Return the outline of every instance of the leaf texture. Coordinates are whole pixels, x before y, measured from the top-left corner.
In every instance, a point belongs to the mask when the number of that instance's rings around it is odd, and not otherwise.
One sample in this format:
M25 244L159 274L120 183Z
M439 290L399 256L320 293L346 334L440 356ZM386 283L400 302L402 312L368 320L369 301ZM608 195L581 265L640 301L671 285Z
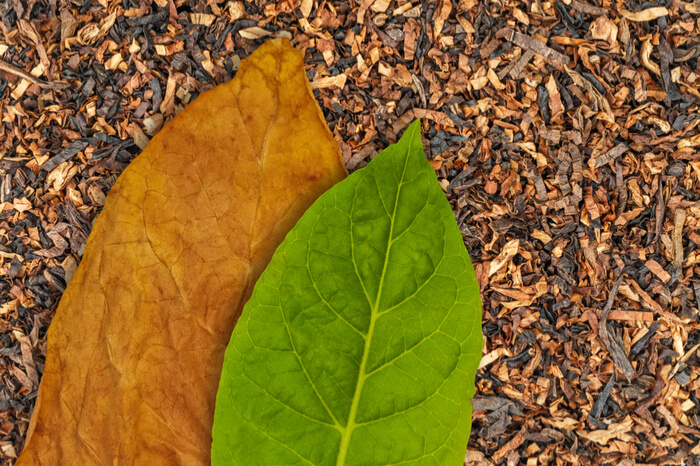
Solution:
M235 79L201 95L165 127L117 180L87 242L84 258L60 303L48 333L47 361L25 449L17 465L145 464L210 465L211 427L223 356L235 322L257 278L291 227L320 194L347 175L339 151L314 99L304 71L302 55L285 40L270 40L242 63Z
M217 400L213 435L212 464L263 465L462 465L471 427L471 400L482 345L480 297L475 275L453 213L422 150L419 121L409 127L399 143L384 151L371 162L320 197L286 237L255 287L228 345Z

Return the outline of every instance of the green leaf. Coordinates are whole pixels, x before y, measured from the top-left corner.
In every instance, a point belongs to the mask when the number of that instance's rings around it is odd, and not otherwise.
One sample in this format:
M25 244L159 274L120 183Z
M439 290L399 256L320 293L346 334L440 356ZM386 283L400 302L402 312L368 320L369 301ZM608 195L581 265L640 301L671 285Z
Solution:
M212 452L212 464L265 465L462 465L471 427L471 400L482 345L480 298L474 271L450 206L422 149L418 120L408 128L401 140L378 155L370 164L330 189L313 204L278 248L245 307L228 346L216 404Z

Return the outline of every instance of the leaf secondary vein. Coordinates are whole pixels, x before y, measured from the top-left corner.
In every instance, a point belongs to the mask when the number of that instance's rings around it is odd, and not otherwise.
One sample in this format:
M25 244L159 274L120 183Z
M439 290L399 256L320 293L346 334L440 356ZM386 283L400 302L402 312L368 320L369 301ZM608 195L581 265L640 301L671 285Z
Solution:
M284 321L284 325L294 353L300 366L311 386L314 392L323 406L327 413L333 421L336 429L340 428L338 421L332 412L319 392L316 386L306 368L299 352L296 347L290 328L289 323L282 307L280 305L280 310Z
M412 148L413 140L413 135L409 135L409 142L400 181L399 180L395 202L391 219L390 229L387 241L387 246L383 268L374 305L372 305L370 323L365 342L363 356L359 370L356 388L346 426L342 433L341 442L337 462L337 466L344 466L350 441L353 432L356 425L355 421L366 376L365 372L376 322L377 318L378 308L381 301L383 286L385 278L391 250L393 233L396 215L405 174Z
M342 314L331 305L321 293L314 278L309 265L310 263L310 259L311 245L309 244L307 248L306 266L310 279L310 280L314 287L316 293L322 301L336 316L364 339L366 338L365 334L359 329L354 325L347 320ZM320 218L319 214L313 224L312 231L314 230Z

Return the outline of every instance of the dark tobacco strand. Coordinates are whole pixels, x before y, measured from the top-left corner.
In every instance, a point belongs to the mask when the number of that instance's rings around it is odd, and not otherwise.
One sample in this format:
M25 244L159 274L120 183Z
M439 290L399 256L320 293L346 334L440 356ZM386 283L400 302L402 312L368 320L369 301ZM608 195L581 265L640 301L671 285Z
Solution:
M126 22L129 26L143 26L149 24L156 24L161 22L168 18L169 12L165 9L155 14L134 18L127 19Z
M592 418L596 419L599 418L610 394L612 390L614 384L616 380L616 373L613 372L612 376L604 388L593 407L589 416L589 420Z
M80 141L73 143L66 148L54 157L49 160L44 164L42 165L42 169L46 171L50 171L57 167L60 164L64 162L69 160L82 150L88 146L88 142Z
M623 350L620 343L614 334L609 331L607 324L607 319L624 277L620 276L612 288L605 307L601 315L599 326L599 334L612 357L617 369L621 371L630 382L633 377L635 372Z
M639 339L630 350L630 355L637 355L641 353L643 349L647 342L648 342L659 327L661 323L657 321L652 324L649 328L646 334Z

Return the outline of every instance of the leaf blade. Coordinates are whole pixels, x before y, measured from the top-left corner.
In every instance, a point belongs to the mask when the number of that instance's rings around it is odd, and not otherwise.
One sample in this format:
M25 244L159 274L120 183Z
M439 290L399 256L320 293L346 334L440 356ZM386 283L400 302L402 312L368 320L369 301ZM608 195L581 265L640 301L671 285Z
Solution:
M235 79L199 96L160 131L118 179L90 235L83 260L62 299L48 334L47 361L25 448L17 464L109 464L118 459L120 464L210 464L211 429L216 392L224 353L233 325L258 276L287 232L316 197L346 175L338 147L312 95L304 69L302 54L284 40L269 40L243 61Z
M475 276L451 210L422 151L418 121L409 127L400 142L384 151L367 166L325 193L303 216L278 249L247 304L227 350L215 415L213 453L213 464L223 464L231 458L244 464L293 464L298 461L322 465L369 464L462 464L470 427L474 376L481 356L480 301ZM296 355L279 366L265 345ZM321 426L324 409L327 423ZM310 422L308 412L317 415Z

